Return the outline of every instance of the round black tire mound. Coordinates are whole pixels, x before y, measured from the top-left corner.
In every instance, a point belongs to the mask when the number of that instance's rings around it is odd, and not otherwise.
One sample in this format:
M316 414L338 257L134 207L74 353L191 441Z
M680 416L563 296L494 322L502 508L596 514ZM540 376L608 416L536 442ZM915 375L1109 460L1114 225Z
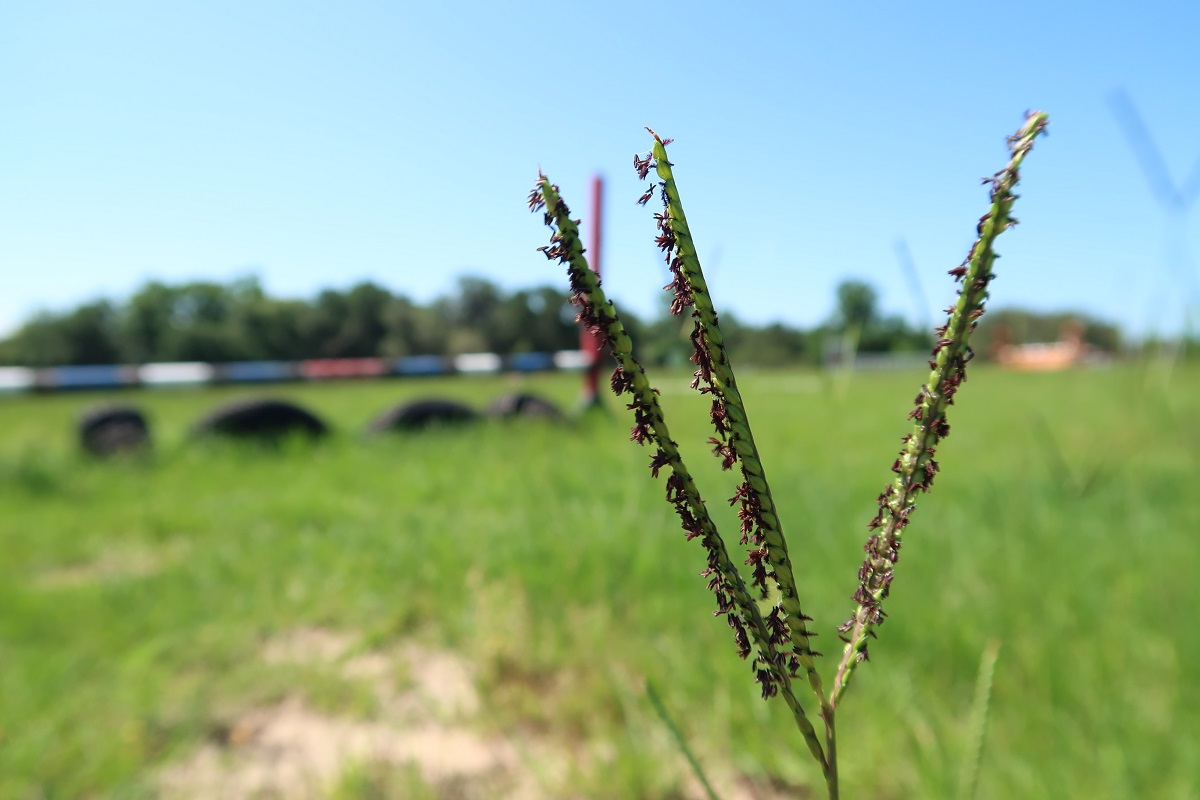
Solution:
M404 403L391 408L377 416L368 426L368 433L377 434L392 431L413 431L441 425L459 425L476 421L480 416L475 410L461 403L452 400L431 398Z
M99 457L106 457L123 453L132 453L149 447L151 443L149 427L145 417L137 407L123 405L105 405L83 411L78 422L78 431L81 445L87 452Z
M489 417L495 419L506 419L518 417L534 418L546 420L561 421L565 419L563 412L552 402L536 395L525 393L511 393L502 396L493 401L487 408L486 412Z
M199 436L220 436L271 441L298 434L316 438L326 435L330 430L325 422L311 412L290 401L275 399L254 399L233 402L214 409L195 423L192 429L193 434Z

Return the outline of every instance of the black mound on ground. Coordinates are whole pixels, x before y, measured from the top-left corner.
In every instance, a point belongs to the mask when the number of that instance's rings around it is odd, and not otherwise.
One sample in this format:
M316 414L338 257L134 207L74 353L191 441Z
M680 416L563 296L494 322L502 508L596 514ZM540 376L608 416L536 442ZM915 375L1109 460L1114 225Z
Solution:
M328 433L329 429L325 422L311 412L290 401L275 399L254 399L233 402L214 409L195 423L192 429L193 434L199 436L215 435L260 440L275 440L286 436L300 434L316 438Z
M553 402L536 395L525 393L511 393L502 396L493 401L486 409L486 413L489 417L504 419L518 417L525 417L559 421L566 419L563 413Z
M468 423L478 419L479 415L475 410L457 401L435 398L427 398L398 405L378 415L368 426L368 432L376 434L391 431L405 431L418 430L437 425L454 425Z
M94 456L105 457L121 453L134 452L150 446L151 442L149 427L145 417L137 407L122 405L107 405L91 408L82 413L78 422L78 433L82 447Z

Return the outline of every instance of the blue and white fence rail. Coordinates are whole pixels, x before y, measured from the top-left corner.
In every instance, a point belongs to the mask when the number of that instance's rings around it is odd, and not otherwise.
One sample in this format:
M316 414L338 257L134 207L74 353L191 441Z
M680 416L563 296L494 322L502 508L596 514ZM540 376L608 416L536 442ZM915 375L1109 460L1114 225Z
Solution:
M38 368L0 367L0 393L143 387L157 387L407 377L465 374L526 373L549 371L579 371L589 367L591 355L583 351L569 350L550 353L519 353L503 356L492 353L472 353L455 356L410 356L399 358L312 359L299 361L253 361L213 364L201 362L154 363L136 365L91 365Z

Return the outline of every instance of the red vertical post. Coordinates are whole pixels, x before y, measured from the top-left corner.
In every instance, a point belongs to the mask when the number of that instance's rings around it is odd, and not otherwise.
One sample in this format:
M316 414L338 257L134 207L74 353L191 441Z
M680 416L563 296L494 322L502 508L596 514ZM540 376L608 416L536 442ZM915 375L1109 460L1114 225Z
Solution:
M602 368L604 340L601 335L581 328L580 337L580 350L588 357L588 365L584 374L582 403L585 408L600 405L600 398L598 390L600 372ZM591 202L592 220L590 241L587 255L590 268L600 277L601 269L603 200L603 177L597 174L592 181Z

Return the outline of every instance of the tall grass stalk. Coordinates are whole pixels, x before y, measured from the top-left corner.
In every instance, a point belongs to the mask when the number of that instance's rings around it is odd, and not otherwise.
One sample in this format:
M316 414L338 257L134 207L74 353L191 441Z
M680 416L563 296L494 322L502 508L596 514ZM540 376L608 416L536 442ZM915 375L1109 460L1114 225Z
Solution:
M967 747L960 774L958 797L962 800L974 800L976 793L986 734L994 676L1000 648L1000 641L994 638L989 640L981 656L969 721Z
M882 607L890 589L905 527L909 524L919 494L930 489L938 469L934 456L940 441L950 433L946 413L963 381L972 352L967 342L983 311L995 258L995 238L1017 222L1011 213L1020 166L1048 122L1045 113L1033 112L1009 142L1012 154L1008 164L989 179L991 206L977 224L978 237L963 263L949 272L961 286L933 350L928 381L921 386L908 419L914 424L892 469L896 476L878 497L879 510L871 523L852 616L838 628L846 645L828 689L817 667L809 616L803 612L795 571L781 522L698 257L663 138L654 133L651 152L635 158L635 169L644 181L653 169L658 180L638 199L645 206L658 192L663 208L656 214L658 243L671 272L671 312L679 316L691 308L694 376L691 386L712 399L709 414L715 434L708 441L724 469L739 468L740 480L729 503L739 507L740 543L748 547L743 563L749 568L749 581L742 576L671 436L655 391L633 353L633 344L617 312L585 258L578 227L556 186L542 173L528 199L531 211L542 210L553 235L541 252L566 266L579 322L605 338L617 364L611 382L615 394L629 396L634 418L630 439L653 448L649 466L655 478L666 468L666 496L677 512L688 539L699 539L707 554L706 576L720 614L731 627L739 656L750 657L764 698L782 696L811 755L819 763L830 800L839 796L835 715L859 664L868 659L868 644L886 617ZM807 682L824 730L820 735L796 693L796 680ZM764 615L759 600L779 597Z
M688 743L683 733L668 712L653 683L647 680L646 685L646 693L656 714L667 728L674 742L684 756L698 781L704 790L708 800L719 800L700 763Z

